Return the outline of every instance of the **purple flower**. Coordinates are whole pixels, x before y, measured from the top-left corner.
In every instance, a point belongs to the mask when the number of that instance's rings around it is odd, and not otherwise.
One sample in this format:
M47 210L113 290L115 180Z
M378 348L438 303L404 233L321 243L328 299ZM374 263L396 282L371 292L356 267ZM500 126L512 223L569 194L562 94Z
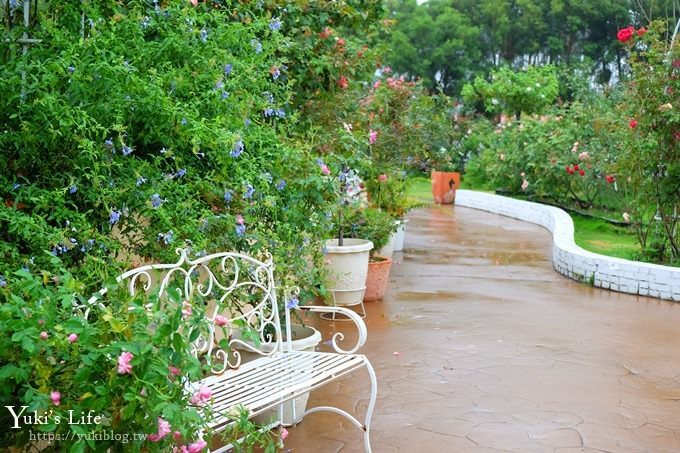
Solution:
M151 203L153 208L156 209L160 207L165 200L162 199L158 193L156 193L151 196Z
M286 185L286 181L282 179L278 182L276 188L278 191L282 191L285 189Z
M274 69L271 73L273 80L277 80L280 76L280 71L278 68L274 68Z
M235 230L236 234L238 237L242 237L245 233L246 229L246 226L242 224L237 224Z
M230 156L235 158L236 157L240 156L244 149L244 145L242 140L240 138L234 145L233 150L230 152Z
M4 288L5 287L7 286L7 283L4 276L0 275L0 287Z
M174 234L172 230L170 230L166 233L158 233L157 238L158 241L163 241L165 245L168 245L173 242L174 238Z
M75 72L76 68L73 66L69 66L67 69L67 71L71 74Z
M229 63L224 66L224 72L226 76L229 76L231 74L233 67L234 66L230 63Z
M247 199L251 199L253 196L255 192L255 190L249 183L246 187L246 191L244 194L244 198Z
M274 95L269 92L264 92L263 95L267 101L267 102L271 104L274 103Z
M287 302L286 307L288 309L294 309L299 307L299 302L298 298L294 296Z
M269 23L269 29L272 31L279 31L282 25L281 21L277 18L275 17L271 19Z
M251 121L250 118L246 118L244 121L244 125L247 127L251 125Z
M278 109L275 111L275 115L280 118L284 118L286 115L285 111L282 109Z
M183 169L178 170L177 175L177 177L181 177L180 178L185 176L187 172L185 168L181 168Z
M226 100L230 95L231 94L227 91L223 91L221 95L222 100Z
M255 51L256 54L262 53L263 47L260 41L254 38L250 41L251 46Z
M200 32L200 39L203 43L207 42L208 36L208 32L204 27Z
M128 145L124 145L122 149L122 154L125 156L127 156L133 152L133 150L132 148L127 146Z
M263 178L267 180L267 182L271 184L273 182L273 178L271 174L268 172L267 172L262 175L263 177Z
M13 191L18 189L22 186L21 185L20 183L14 183L12 187L12 189Z
M72 244L76 244L78 243L76 239L74 238L69 238L69 240Z
M78 190L77 185L73 184L69 189L69 193L71 194L75 194Z
M141 22L141 25L142 29L145 29L149 27L150 25L150 17L146 16L144 16Z
M224 200L226 204L228 204L232 201L233 195L233 191L228 189L228 190L225 191L224 196Z
M263 113L265 117L270 117L275 115L275 111L271 108L268 108L264 110Z
M139 176L136 181L136 186L138 187L147 182L147 179L142 176Z
M184 117L183 117L180 122L182 125L186 125L188 122L186 118Z
M218 90L222 90L224 87L224 82L221 80L220 80L216 82L215 87Z
M119 221L121 214L118 210L113 209L110 214L109 223L112 225L116 224Z
M113 147L113 143L112 138L107 138L109 139L105 140L104 145L107 147Z

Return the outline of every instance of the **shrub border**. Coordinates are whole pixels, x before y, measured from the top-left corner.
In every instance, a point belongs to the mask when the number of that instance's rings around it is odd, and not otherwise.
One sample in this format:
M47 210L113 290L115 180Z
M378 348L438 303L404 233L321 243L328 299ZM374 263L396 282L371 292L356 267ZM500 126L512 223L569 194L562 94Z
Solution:
M490 212L539 225L551 232L553 240L552 262L554 270L567 277L601 288L626 293L680 302L680 268L646 263L605 256L584 250L574 242L574 226L570 215L560 208L491 194L467 190L457 190L455 205Z

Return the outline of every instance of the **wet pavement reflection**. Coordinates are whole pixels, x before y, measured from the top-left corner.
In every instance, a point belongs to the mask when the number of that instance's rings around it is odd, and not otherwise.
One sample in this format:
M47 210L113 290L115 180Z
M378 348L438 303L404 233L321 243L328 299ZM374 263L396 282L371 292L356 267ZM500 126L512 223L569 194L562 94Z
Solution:
M446 206L411 212L404 252L395 254L388 292L383 302L367 303L368 342L363 350L375 367L379 383L378 398L371 428L373 452L387 452L680 452L680 304L600 290L567 279L552 271L550 234L540 227L472 209ZM331 414L319 413L310 415L291 431L285 447L295 452L363 452L362 433L343 418ZM312 393L309 405L331 403L363 417L369 393L369 381L363 370ZM334 330L351 331L349 324L311 319L326 335Z

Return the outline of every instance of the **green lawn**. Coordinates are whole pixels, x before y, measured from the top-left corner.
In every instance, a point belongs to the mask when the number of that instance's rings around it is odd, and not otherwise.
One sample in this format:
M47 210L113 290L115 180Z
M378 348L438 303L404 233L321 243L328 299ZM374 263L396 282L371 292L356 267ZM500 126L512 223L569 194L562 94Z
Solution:
M630 259L636 252L640 251L640 247L632 230L614 225L601 220L572 214L575 228L575 241L577 245L589 251L619 258ZM427 206L433 203L430 178L421 176L410 178L407 193L409 204L413 206ZM461 181L461 189L467 189L465 181Z

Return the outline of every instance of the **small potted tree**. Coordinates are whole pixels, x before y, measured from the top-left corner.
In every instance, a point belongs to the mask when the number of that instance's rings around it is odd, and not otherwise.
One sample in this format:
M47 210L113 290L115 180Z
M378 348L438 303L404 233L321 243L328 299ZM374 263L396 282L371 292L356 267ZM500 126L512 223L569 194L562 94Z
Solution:
M363 299L368 270L369 252L374 248L374 244L368 239L356 237L347 237L347 226L351 224L351 219L355 217L365 204L365 194L362 181L354 171L344 167L338 178L341 194L339 207L336 213L336 220L337 236L325 242L325 261L329 273L326 283L326 289L332 294L332 304L337 305L351 306L361 304Z

